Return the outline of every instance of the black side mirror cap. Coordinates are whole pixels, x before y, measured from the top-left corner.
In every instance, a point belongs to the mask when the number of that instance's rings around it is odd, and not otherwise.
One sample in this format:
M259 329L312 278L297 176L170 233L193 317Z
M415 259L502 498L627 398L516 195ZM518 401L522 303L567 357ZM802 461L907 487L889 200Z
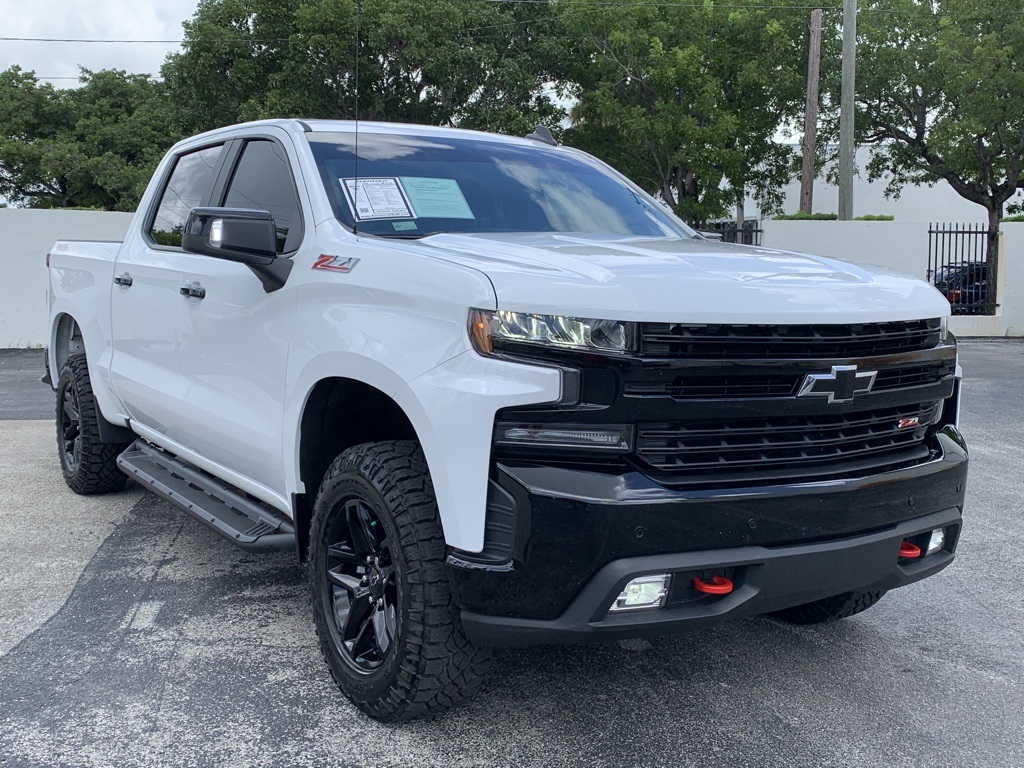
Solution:
M190 209L182 236L182 247L185 251L244 264L249 267L260 280L265 291L269 293L284 286L293 265L290 258L279 258L277 254L277 232L272 214L264 210L259 210L211 207Z
M194 208L189 211L182 237L182 247L185 251L237 262L251 266L267 266L277 259L277 235L273 216L269 211L229 208Z

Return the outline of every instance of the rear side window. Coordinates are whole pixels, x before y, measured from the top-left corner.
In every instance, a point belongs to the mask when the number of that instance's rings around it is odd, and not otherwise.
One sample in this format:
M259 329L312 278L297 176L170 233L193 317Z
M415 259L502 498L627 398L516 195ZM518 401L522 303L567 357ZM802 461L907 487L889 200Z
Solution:
M278 143L268 140L251 140L246 143L231 180L223 203L224 207L264 210L269 211L273 216L277 234L277 250L278 254L293 251L301 244L302 230L299 204L291 172L284 149Z
M186 218L191 208L202 206L207 199L213 187L215 170L223 145L217 145L179 156L162 194L150 231L151 237L157 244L180 247Z

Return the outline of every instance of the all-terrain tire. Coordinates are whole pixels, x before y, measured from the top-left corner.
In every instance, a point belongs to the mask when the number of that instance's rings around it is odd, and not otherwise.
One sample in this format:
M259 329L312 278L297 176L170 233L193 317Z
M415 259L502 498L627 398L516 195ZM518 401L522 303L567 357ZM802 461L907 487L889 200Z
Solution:
M469 699L482 684L490 659L490 651L473 646L462 629L458 609L454 603L445 567L445 543L426 461L416 441L391 441L358 445L341 453L327 470L316 499L311 526L309 571L313 611L323 654L338 688L363 712L380 721L395 722L439 712ZM338 587L329 577L331 551L339 551L331 540L354 526L343 517L352 506L363 504L373 517L373 529L389 553L383 555L394 582L395 639L376 657L377 669L359 669L359 660L344 645L333 591Z
M57 384L56 417L58 453L63 475L68 486L77 494L86 495L107 493L122 490L129 478L117 468L116 458L128 445L102 442L99 431L99 420L102 418L93 393L85 354L74 354L67 359Z
M779 611L771 615L793 624L809 625L833 621L849 617L868 609L880 600L887 593L884 591L856 591L848 592Z

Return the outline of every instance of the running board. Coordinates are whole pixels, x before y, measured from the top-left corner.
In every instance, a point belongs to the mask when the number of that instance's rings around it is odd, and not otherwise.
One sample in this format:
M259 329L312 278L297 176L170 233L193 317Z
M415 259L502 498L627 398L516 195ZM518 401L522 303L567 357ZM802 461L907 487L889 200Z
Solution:
M180 509L190 514L238 547L251 552L287 551L296 549L295 527L286 516L218 479L139 439L116 458L119 468L147 488Z

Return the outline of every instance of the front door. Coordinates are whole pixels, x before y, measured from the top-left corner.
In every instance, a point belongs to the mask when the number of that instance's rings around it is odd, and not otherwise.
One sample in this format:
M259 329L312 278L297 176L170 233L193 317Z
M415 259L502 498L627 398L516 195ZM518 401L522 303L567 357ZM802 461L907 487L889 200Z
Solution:
M203 297L186 298L187 314L178 331L180 373L186 389L177 418L180 434L174 439L212 461L271 491L278 500L285 500L284 464L282 459L284 403L288 354L295 311L295 295L288 285L267 294L257 276L245 265L201 255L184 254L181 286L202 288ZM284 257L302 257L303 227L298 195L283 144L269 138L247 140L217 202L225 207L266 210L272 213L278 233L278 252ZM257 488L246 488L269 502L273 500Z

